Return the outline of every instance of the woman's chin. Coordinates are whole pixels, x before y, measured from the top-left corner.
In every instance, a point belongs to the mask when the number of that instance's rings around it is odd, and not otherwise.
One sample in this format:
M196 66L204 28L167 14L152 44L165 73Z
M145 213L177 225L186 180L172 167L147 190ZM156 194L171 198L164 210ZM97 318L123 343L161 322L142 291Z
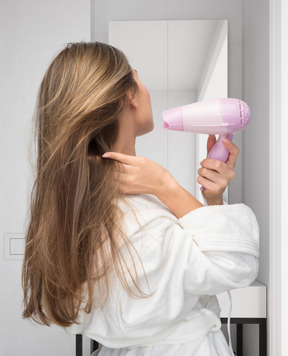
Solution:
M145 135L153 131L154 127L154 121L153 123L148 126L148 125L144 127L145 126L141 127L141 128L137 133L136 137L137 135L137 137Z

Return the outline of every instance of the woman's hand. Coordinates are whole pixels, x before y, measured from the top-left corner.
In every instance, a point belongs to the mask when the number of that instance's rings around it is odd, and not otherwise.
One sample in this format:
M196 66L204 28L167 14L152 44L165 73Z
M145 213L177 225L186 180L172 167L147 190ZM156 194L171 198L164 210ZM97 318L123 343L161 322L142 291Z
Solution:
M171 211L177 218L180 218L189 212L203 206L197 199L176 182L172 175L164 168L155 162L143 157L130 156L114 152L107 152L101 157L112 159L118 161L120 169L118 183L121 191L125 194L152 194L158 197Z
M127 155L115 152L107 152L101 157L112 159L118 161L120 169L118 181L120 190L125 194L152 194L158 196L162 189L174 183L175 181L171 174L163 167L155 162L147 158Z
M208 205L216 205L223 204L222 196L228 184L231 180L235 178L235 173L234 169L238 155L240 151L238 147L231 141L223 139L223 144L229 150L229 155L226 163L217 160L211 159L205 159L200 163L201 167L198 171L199 176L197 180L205 189L203 193ZM209 135L207 143L207 152L209 152L213 146L216 141L215 135Z

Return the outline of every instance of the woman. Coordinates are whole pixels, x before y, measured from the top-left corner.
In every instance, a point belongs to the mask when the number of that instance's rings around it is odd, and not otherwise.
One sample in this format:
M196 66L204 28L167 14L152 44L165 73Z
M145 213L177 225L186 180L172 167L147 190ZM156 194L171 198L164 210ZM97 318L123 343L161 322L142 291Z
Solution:
M82 333L102 344L100 356L145 355L202 355L231 355L228 346L220 329L219 308L215 294L249 284L256 278L258 266L258 229L256 220L250 209L244 205L222 205L222 195L228 183L234 176L234 167L239 150L233 143L226 141L225 145L230 153L227 163L206 159L200 165L198 182L205 188L204 195L209 206L205 207L178 184L168 171L154 162L135 155L135 137L153 130L153 120L149 93L120 51L110 46L99 43L78 43L68 45L55 59L48 69L41 84L36 122L38 142L37 174L31 202L31 216L28 230L23 268L24 308L23 316L47 325L54 323L67 328L69 333ZM215 137L208 138L208 149L213 145Z

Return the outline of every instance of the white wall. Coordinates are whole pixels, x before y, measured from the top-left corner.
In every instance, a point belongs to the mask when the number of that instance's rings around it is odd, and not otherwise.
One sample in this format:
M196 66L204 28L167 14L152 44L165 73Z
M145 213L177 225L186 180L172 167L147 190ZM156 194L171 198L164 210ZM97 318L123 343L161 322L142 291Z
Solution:
M250 206L256 214L260 227L260 265L259 274L257 279L269 287L269 200L269 84L269 0L243 0L243 100L249 104L251 111L251 120L248 128L243 135L243 202ZM245 326L244 333L245 343L243 353L248 356L253 356L258 354L257 345L253 341L257 336L257 331L255 326ZM247 347L249 344L249 352Z
M251 120L248 128L243 135L243 201L251 207L256 213L260 226L260 267L258 280L269 286L269 0L262 0L259 7L259 1L245 0L243 10L243 76L244 80L243 91L243 99L248 102L251 110Z
M37 93L45 69L56 52L61 49L66 42L90 40L90 0L51 0L47 1L31 0L1 0L0 23L0 46L1 50L0 63L0 95L1 101L0 160L1 164L0 177L1 181L0 190L0 277L1 283L0 306L0 355L11 356L17 355L26 356L50 355L73 356L75 351L74 337L66 335L64 331L56 327L50 328L39 326L34 326L30 323L21 319L21 304L22 300L21 279L21 260L4 260L4 234L14 232L23 233L26 219L27 201L27 187L30 167L28 163L28 145L30 125Z

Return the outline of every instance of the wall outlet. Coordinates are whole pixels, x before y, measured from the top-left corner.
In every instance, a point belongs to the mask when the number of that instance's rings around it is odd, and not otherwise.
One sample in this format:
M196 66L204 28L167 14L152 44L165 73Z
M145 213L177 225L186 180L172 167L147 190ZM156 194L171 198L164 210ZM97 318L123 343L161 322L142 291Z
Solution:
M25 235L22 233L5 233L4 236L5 249L4 247L5 254L4 257L7 260L16 260L23 259L24 255L25 247Z

